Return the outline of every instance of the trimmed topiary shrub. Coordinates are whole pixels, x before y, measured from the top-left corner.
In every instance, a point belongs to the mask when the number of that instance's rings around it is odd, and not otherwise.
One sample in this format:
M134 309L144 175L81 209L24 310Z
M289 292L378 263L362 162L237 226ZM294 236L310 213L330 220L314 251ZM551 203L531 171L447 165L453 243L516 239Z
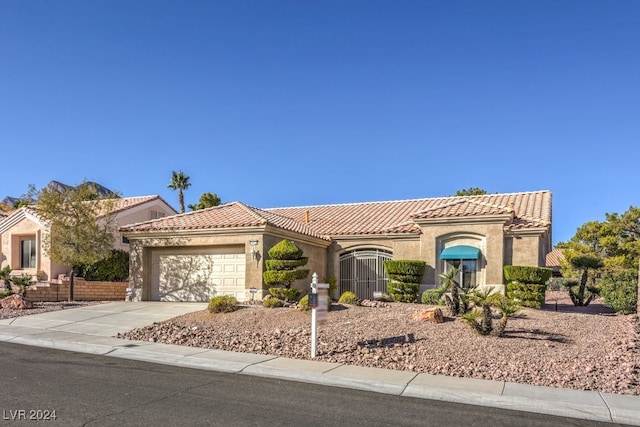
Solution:
M283 301L277 298L270 296L272 297L266 298L263 302L263 306L266 308L274 308L283 307L284 304Z
M296 301L299 299L301 292L300 290L293 288L283 288L273 287L269 288L269 292L272 296L281 300L285 302L291 302Z
M271 259L265 261L266 270L263 274L264 283L271 287L280 286L286 288L290 288L293 283L308 276L310 270L297 270L297 267L303 266L307 264L309 258L301 256L304 252L292 242L288 240L282 240L272 247L268 252Z
M552 269L542 267L506 265L503 270L507 283L506 287L507 291L507 296L519 305L534 308L539 308L543 306L545 302L546 284L552 276Z
M236 311L238 303L236 297L223 295L211 298L207 308L210 313L224 313Z
M341 295L338 301L338 303L351 305L360 305L360 301L357 297L356 294L350 291L346 291L341 294Z
M388 292L393 300L397 302L416 302L418 298L419 285L422 280L426 266L425 261L411 260L384 260L384 268L387 276L390 280L387 286Z

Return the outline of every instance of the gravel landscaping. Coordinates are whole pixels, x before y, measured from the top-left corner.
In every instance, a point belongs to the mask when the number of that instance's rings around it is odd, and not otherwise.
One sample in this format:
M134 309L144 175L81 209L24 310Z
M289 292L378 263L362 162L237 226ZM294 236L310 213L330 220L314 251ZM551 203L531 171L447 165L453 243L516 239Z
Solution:
M414 313L429 306L414 304L388 303L383 307L360 307L334 304L327 323L318 327L317 360L407 371L523 383L547 386L640 395L640 321L637 315L618 316L598 301L587 307L573 307L564 292L547 292L546 305L540 310L524 308L509 320L505 334L502 338L478 336L461 320L446 316L443 323L415 320ZM310 360L310 314L293 308L266 309L261 306L246 306L232 313L214 314L204 311L192 313L117 335L121 338L271 355Z
M70 309L99 304L104 303L99 301L75 301L71 302L33 302L33 308L27 309L18 309L0 308L0 319L4 319L36 314L59 310Z

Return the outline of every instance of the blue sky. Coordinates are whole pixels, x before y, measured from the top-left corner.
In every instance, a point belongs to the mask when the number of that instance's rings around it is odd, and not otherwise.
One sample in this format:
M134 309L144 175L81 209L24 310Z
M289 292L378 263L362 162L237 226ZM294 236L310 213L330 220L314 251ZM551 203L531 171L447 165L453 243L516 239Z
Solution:
M177 194L167 188L172 170L181 170L191 177L192 186L185 194L186 203L195 203L203 192L215 192L226 202L239 200L261 208L447 196L462 188L479 187L491 193L549 190L553 193L553 243L570 239L581 224L640 205L638 186L640 171L640 2L633 0L476 1L440 0L169 1L155 0L4 0L0 2L0 152L1 158L0 197L22 195L31 183L40 189L52 179L71 184L94 180L127 196L158 194L177 208Z

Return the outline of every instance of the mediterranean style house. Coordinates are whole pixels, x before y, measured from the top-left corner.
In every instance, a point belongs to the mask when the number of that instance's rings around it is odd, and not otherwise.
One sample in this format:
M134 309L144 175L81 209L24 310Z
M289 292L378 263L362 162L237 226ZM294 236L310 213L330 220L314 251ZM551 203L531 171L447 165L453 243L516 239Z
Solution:
M428 264L421 285L422 290L440 285L439 275L453 268L459 268L459 281L464 284L504 289L503 265L545 266L545 257L551 250L552 195L548 190L517 193L296 207L261 209L238 202L122 227L120 231L130 242L131 267L130 287L137 297L144 300L204 301L215 295L231 295L242 301L261 297L268 292L262 278L269 249L283 239L289 239L302 249L309 262L304 268L317 273L321 281L335 276L339 293L348 290L355 292L360 299L372 298L379 292L386 292L387 280L382 263L388 259L422 260ZM309 292L310 277L295 284L301 290Z
M6 217L0 217L0 267L10 266L13 275L29 274L40 281L50 281L70 272L70 267L55 263L43 251L43 239L48 230L47 222L39 217L35 206L26 206L9 213ZM149 196L133 197L113 199L112 213L117 227L134 223L175 215L177 211L157 195ZM129 242L118 233L114 238L113 249L129 250ZM101 203L98 201L86 203Z

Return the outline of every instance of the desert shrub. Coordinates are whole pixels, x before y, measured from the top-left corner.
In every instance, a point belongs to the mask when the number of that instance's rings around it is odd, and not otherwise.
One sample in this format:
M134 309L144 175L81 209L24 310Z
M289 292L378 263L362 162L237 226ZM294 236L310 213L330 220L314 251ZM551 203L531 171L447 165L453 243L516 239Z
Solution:
M235 311L237 308L237 301L235 297L231 296L221 295L223 296L216 296L210 299L208 306L208 311L212 313L223 313Z
M298 309L302 311L308 311L312 308L310 307L309 306L309 296L307 295L303 296L298 302Z
M24 296L26 292L26 288L30 286L34 283L32 276L25 273L19 276L11 276L10 281L15 285L19 287L21 296Z
M91 264L86 264L79 267L77 274L79 277L83 277L87 280L92 281L112 281L117 282L126 281L129 276L129 252L121 250L112 250L110 256Z
M2 299L11 295L13 295L13 291L10 289L6 289L1 292L0 293L0 299Z
M334 293L337 288L337 280L335 276L331 275L330 276L324 279L324 282L329 284L329 288L328 290L330 298Z
M337 303L352 305L360 305L360 301L354 293L350 291L346 291L341 294L341 295Z
M443 305L442 298L442 293L437 289L428 289L423 292L421 296L421 304L438 305Z
M273 297L268 297L270 298L266 298L263 302L263 306L267 308L276 308L281 307L284 305L283 301L277 298Z
M375 298L376 301L389 302L393 302L393 298L387 293L382 293L381 295Z
M600 295L603 297L605 305L614 309L619 314L631 314L637 312L638 290L638 285L637 278L631 273L626 275L610 276L603 278L601 282Z
M271 287L268 292L274 297L284 301L285 302L291 302L296 301L299 299L301 292L300 290L293 288L287 288Z

